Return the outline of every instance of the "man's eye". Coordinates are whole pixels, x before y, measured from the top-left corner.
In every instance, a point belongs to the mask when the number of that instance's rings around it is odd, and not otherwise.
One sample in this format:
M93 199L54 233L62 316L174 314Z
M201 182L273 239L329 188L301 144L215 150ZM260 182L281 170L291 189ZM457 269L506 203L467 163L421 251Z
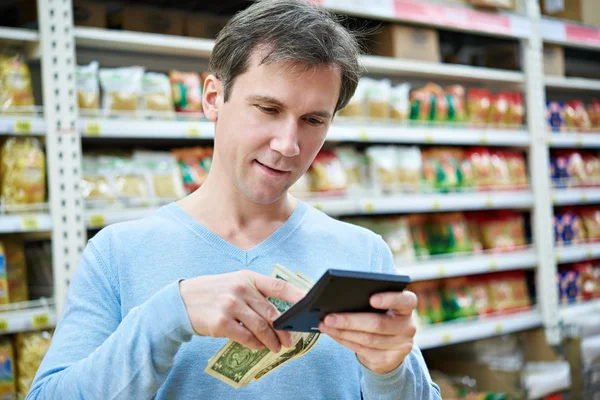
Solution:
M305 121L311 125L316 126L323 124L323 123L324 122L319 119L311 117L307 117L306 119L305 117Z
M266 113L271 114L276 113L277 111L277 109L270 107L261 106L257 106L260 110Z

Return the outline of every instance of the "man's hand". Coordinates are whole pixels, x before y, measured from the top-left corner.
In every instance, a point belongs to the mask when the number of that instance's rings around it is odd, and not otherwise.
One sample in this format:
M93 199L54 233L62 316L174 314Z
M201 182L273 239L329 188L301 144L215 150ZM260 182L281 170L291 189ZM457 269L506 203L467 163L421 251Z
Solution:
M370 305L377 309L388 310L387 314L365 313L351 313L329 314L319 326L320 331L356 353L359 360L363 365L375 373L384 374L392 371L401 365L405 358L412 350L416 327L411 315L417 304L417 298L415 294L408 291L376 294L370 298Z
M265 298L270 297L296 303L307 293L282 280L264 276L250 271L240 271L227 274L202 276L182 281L180 285L180 292L192 325L197 334L203 336L226 337L240 343L247 347L258 350L267 347L274 352L279 352L282 346L289 347L293 345L291 332L277 331L273 328L272 322L279 316L279 311Z

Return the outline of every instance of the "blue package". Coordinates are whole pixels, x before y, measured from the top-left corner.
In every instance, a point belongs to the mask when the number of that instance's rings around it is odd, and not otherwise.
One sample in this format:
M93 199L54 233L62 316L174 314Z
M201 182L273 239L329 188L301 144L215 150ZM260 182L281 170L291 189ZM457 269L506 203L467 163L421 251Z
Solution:
M562 102L551 101L547 102L546 117L548 124L553 132L560 132L565 125L564 116L564 106Z

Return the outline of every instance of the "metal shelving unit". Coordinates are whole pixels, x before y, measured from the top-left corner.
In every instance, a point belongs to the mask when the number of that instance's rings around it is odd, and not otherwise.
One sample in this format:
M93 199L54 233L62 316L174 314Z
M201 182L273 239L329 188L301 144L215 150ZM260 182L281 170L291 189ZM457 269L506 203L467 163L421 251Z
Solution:
M433 260L419 264L411 274L418 280L507 270L535 268L539 296L537 310L519 314L432 326L419 332L417 341L424 349L544 325L549 343L556 344L560 338L559 326L560 318L556 286L557 262L600 255L600 250L591 245L553 250L552 203L565 204L582 195L580 191L564 193L550 188L548 169L548 147L600 147L600 134L552 135L546 131L544 120L545 88L596 89L599 82L572 78L544 78L541 65L542 41L600 50L600 42L572 33L579 29L592 29L541 17L538 0L522 0L520 9L524 14L484 12L469 7L446 5L415 0L403 0L376 2L350 2L343 0L319 0L326 7L347 14L435 27L521 41L525 69L520 72L365 56L361 60L367 71L380 74L448 78L466 81L484 81L524 87L527 95L527 129L510 130L386 125L365 121L337 120L330 130L328 140L337 142L507 146L528 149L532 186L530 191L407 195L391 197L323 198L307 200L310 204L332 215L373 214L514 208L532 210L534 247L516 253L466 257L443 261ZM76 109L74 76L76 51L114 51L144 55L187 57L204 60L209 56L214 42L210 40L79 27L72 27L71 0L60 2L39 2L39 32L21 29L0 29L0 39L17 42L41 57L43 71L44 117L0 117L0 134L19 134L46 135L50 196L50 214L37 214L28 221L19 215L3 216L0 220L0 232L18 231L19 227L52 231L56 313L49 316L50 323L60 315L71 275L85 243L85 229L145 216L153 208L85 210L79 188L82 138L122 138L213 139L213 127L209 122L130 119L80 118ZM589 190L586 195L589 200L599 195Z

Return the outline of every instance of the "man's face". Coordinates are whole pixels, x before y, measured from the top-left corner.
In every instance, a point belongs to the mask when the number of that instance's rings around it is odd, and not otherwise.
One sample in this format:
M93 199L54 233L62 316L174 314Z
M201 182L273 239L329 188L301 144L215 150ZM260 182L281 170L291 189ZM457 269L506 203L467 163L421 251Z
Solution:
M230 180L240 192L250 200L260 204L270 204L281 198L292 184L308 169L324 142L339 96L341 81L339 69L324 65L306 69L305 65L296 65L289 63L278 63L258 65L260 58L255 54L247 71L236 78L227 102L223 102L223 91L221 83L214 77L208 78L204 102L206 117L216 122L215 139L215 159L212 166L220 169L219 176ZM211 99L210 88L213 84L215 94Z

